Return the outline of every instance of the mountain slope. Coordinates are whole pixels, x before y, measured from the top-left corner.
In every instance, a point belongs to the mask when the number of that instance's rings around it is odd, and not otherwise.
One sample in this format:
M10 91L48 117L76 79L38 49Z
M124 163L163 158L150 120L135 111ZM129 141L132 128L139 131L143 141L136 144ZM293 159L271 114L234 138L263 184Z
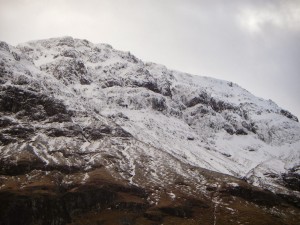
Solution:
M280 224L295 222L299 213L299 206L300 126L297 118L271 101L258 98L235 84L211 78L191 75L169 70L163 66L152 63L144 63L128 52L117 51L107 44L93 44L88 41L64 37L30 42L13 47L1 42L0 85L0 127L1 190L4 197L13 190L16 196L32 191L39 196L44 193L50 196L54 204L61 200L66 207L57 210L64 216L53 224L64 224L71 221L80 223L80 215L90 218L82 208L99 211L104 224L114 220L109 217L115 213L123 220L128 217L128 224L159 223L180 223L188 220L192 225L195 218L209 224L216 220L216 209L220 211L218 217L225 224L239 215L239 210L258 215L264 221L276 221ZM12 224L10 215L16 210L15 206L3 212L7 224ZM27 222L39 217L31 211L23 216L31 215ZM87 195L100 192L93 203ZM251 216L242 218L241 224L251 220ZM73 202L84 201L86 206L78 206ZM28 194L28 201L33 205L32 195ZM127 209L133 215L123 217ZM234 212L227 218L225 210ZM40 211L46 210L42 200ZM14 205L12 198L7 198L8 202ZM290 208L284 208L287 203Z

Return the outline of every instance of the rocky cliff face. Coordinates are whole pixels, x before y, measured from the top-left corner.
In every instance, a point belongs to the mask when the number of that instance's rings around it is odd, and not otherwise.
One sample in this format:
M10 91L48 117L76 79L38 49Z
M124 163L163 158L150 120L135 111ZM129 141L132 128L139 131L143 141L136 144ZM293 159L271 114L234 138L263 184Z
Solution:
M0 209L0 224L229 224L233 223L248 224L297 224L300 214L299 174L300 158L300 126L296 117L271 101L258 98L235 84L211 78L191 75L169 70L163 66L152 63L144 63L128 52L117 51L105 44L93 44L88 41L64 37L24 43L16 47L0 42L0 198L2 203Z

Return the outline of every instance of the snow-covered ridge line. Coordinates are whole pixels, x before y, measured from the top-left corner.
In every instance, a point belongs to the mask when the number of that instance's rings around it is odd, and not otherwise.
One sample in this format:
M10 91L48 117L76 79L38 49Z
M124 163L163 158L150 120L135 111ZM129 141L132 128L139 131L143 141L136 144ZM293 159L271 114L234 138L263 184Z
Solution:
M99 130L99 136L105 137L105 133L116 136L123 132L128 132L133 138L171 155L185 163L215 171L244 178L260 186L285 190L286 186L283 176L290 173L299 174L300 156L300 126L296 117L278 106L272 101L256 97L236 84L230 82L207 77L195 76L168 69L164 66L149 62L145 63L128 52L119 51L106 44L94 44L86 40L75 39L71 37L62 37L24 43L14 47L0 42L0 67L2 74L0 80L2 97L8 93L9 87L30 92L35 96L44 95L60 101L66 106L66 110L59 111L61 106L57 102L58 111L67 117L62 122L50 124L57 129L63 127L61 123L72 123L72 127L78 125L81 131L71 133L64 130L69 137L87 132L87 137L95 138L88 129ZM125 149L124 153L131 169L129 181L135 184L136 166L132 159L139 160L139 156L134 155L134 151ZM37 117L48 113L42 101L40 109L36 109ZM48 162L56 162L49 155ZM46 154L47 149L43 149L43 158ZM107 129L97 128L99 124ZM70 111L70 118L65 115ZM84 142L89 141L84 135ZM18 117L19 110L13 118ZM0 149L8 149L6 145ZM1 114L8 114L5 110ZM1 132L7 132L2 128Z

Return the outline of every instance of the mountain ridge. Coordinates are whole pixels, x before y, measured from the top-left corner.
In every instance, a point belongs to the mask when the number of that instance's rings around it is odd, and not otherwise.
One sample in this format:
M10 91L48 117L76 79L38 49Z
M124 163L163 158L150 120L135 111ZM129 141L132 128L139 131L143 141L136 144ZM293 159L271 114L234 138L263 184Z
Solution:
M20 187L31 188L29 180L36 175L43 180L54 179L59 171L60 182L56 184L68 190L73 187L106 181L110 184L124 185L131 193L137 187L153 193L141 202L147 205L160 206L160 211L167 215L179 215L188 214L189 210L177 196L199 196L204 199L210 198L211 192L224 193L240 197L246 201L250 201L249 196L264 193L262 200L273 199L270 204L274 207L274 195L257 190L247 185L251 184L266 189L281 197L290 204L299 207L300 126L296 117L273 102L258 98L236 84L207 77L195 76L168 69L164 66L153 63L144 63L128 52L119 51L106 44L94 44L86 40L74 39L70 37L62 37L30 42L13 47L1 41L0 83L1 129L0 142L2 183L0 190L6 191L11 189L21 191ZM14 180L23 175L28 176L19 183ZM169 205L174 205L174 201L180 205L180 210ZM256 199L253 203L268 204ZM164 221L164 216L159 214L159 221ZM205 199L209 214L211 209ZM245 185L241 178L250 183ZM165 198L169 203L166 209ZM210 173L215 174L216 178L211 177ZM122 191L122 199L126 199Z

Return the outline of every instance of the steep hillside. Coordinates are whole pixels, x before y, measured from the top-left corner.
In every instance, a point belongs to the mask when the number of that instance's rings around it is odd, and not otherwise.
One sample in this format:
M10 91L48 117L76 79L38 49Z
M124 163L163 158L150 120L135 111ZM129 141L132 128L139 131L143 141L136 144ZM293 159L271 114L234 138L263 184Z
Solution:
M107 44L94 44L86 40L65 37L30 42L14 47L0 41L0 198L3 203L0 209L0 224L88 224L112 224L228 224L232 223L241 224L297 224L300 214L300 125L297 118L271 101L258 98L239 86L230 82L172 71L161 65L143 62L128 52L117 51Z

